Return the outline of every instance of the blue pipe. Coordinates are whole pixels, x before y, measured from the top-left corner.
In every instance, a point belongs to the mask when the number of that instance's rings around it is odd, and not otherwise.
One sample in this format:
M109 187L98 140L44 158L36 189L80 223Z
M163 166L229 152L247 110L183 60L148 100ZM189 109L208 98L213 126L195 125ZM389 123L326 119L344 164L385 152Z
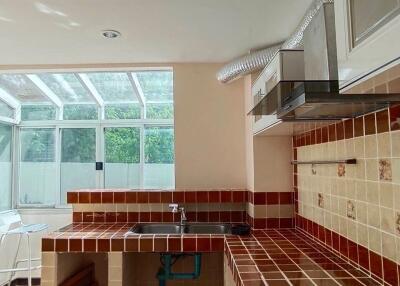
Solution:
M171 267L172 269L172 254L166 254L162 253L160 255L163 262L163 266L159 271L157 275L157 277L159 281L159 286L166 286L166 282L169 280L188 279L196 279L200 276L201 268L201 253L199 253L193 254L195 259L194 264L194 271L190 273L176 273L172 272ZM183 254L184 257L187 254Z

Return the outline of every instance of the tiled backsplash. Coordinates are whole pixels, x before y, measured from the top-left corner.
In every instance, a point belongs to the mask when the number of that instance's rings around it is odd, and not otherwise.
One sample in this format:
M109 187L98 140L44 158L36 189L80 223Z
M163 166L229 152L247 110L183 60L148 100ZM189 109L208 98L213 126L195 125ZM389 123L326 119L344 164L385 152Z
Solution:
M150 190L100 189L98 190L79 190L68 192L67 199L68 203L73 205L73 222L87 222L91 223L118 222L178 222L181 214L173 214L168 206L171 202L181 204L185 207L188 220L194 222L248 222L253 228L288 228L294 226L293 199L293 192L252 192L241 189L196 189L174 190Z
M376 275L390 282L390 271L398 272L396 264L400 264L400 106L395 106L390 108L363 116L320 127L293 137L293 158L298 161L357 159L357 164L307 165L294 166L296 225L333 248L349 259L359 264ZM400 71L398 66L353 88L350 92L400 92Z
M400 134L397 124L392 124L398 116L399 108L395 107L390 110L386 110L319 128L308 133L299 135L294 137L294 157L300 161L325 160L337 160L353 158L357 158L357 164L307 165L298 165L295 169L295 180L298 191L297 195L296 208L299 217L297 225L317 235L313 229L304 225L303 218L319 225L324 232L329 231L329 235L338 234L337 239L342 240L346 245L346 252L349 244L354 243L377 255L379 266L369 265L376 275L382 276L382 261L392 261L400 263ZM339 242L337 251L340 251ZM369 257L371 264L373 258Z

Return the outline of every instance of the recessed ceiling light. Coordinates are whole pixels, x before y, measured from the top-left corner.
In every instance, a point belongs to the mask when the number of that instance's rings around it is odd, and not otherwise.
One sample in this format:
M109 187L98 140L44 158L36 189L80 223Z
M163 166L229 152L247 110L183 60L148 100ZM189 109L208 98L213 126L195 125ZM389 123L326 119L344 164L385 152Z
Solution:
M114 30L104 30L103 29L102 34L105 38L111 38L109 39L120 37L121 35L122 34L118 31Z

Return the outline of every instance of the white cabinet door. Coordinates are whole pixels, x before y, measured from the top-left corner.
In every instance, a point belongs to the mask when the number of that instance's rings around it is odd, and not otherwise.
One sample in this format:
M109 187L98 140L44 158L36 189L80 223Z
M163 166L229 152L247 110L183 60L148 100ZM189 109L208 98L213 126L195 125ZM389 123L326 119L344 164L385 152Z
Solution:
M344 87L378 69L388 65L397 60L400 56L400 0L335 0L335 15L338 55L338 63L340 86Z

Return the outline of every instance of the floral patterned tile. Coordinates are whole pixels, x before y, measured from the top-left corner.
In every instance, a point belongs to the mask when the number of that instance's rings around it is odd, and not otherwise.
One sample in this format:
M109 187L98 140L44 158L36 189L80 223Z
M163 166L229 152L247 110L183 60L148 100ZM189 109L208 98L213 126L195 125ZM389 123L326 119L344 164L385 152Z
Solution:
M392 181L392 172L391 161L388 159L380 159L379 162L379 179L383 181Z
M339 177L344 177L346 172L346 167L344 163L340 163L339 162L338 167L337 173Z

